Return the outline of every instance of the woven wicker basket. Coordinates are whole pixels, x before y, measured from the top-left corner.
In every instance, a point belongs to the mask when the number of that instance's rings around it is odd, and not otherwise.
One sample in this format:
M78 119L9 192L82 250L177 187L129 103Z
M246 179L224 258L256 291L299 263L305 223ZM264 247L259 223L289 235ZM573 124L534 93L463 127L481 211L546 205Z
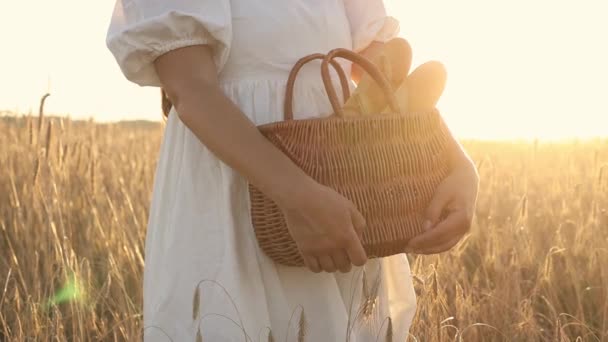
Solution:
M334 49L324 56L319 54L303 57L293 68L288 80L285 101L285 120L258 126L262 134L316 181L333 189L352 201L366 219L367 227L362 236L362 243L369 259L402 253L408 241L422 231L423 214L437 186L449 174L448 151L452 142L450 133L437 110L426 113L398 113L397 103L389 83L370 60L347 49ZM345 117L333 86L329 72L329 65L336 67L335 58L344 58L361 66L381 86L394 113L382 113L361 117ZM257 240L262 250L277 263L290 266L304 266L303 260L289 232L281 209L257 188L250 184L249 188L252 220ZM334 113L330 117L293 120L292 102L293 89L297 73L304 63L323 57L321 73ZM337 67L345 97L348 98L348 85L343 71Z

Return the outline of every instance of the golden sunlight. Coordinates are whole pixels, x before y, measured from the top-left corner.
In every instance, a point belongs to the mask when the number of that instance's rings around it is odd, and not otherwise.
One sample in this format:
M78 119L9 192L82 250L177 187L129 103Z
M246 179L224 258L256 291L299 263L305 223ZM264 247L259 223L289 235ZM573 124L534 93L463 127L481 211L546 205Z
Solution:
M608 43L608 0L459 0L0 0L0 341L8 341L173 341L522 341L608 341ZM169 92L179 97L186 114L163 123L160 90L128 82L105 43L115 1L125 4L121 33L117 51L175 41L172 33L161 39L164 27L182 33L197 26L190 20L140 22L177 9L211 19L214 27L236 29L219 40L233 47L228 75L251 75L251 81L222 85L228 96L259 123L281 118L283 82L267 82L278 63L287 70L302 52L350 44L349 21L371 38L384 17L381 4L400 22L400 36L409 42L413 55L410 75L406 74L410 49L400 38L393 41L378 55L368 54L396 88L397 105L413 113L436 105L463 148L462 155L437 119L394 125L399 120L358 120L345 132L333 117L302 129L267 127L268 144L221 96L221 90L198 84L188 53L169 56L161 68L170 73L189 70ZM368 115L384 109L388 102L365 76L343 108L346 115ZM304 111L325 107L324 93L310 84L294 91ZM136 52L124 69L137 72L145 58ZM252 56L269 56L271 68L262 68ZM181 84L201 85L194 97Z
M414 66L428 60L435 59L444 63L448 71L448 84L438 106L457 134L463 137L500 139L511 138L559 138L601 136L608 135L608 104L605 100L608 75L608 47L603 43L608 26L603 14L608 13L608 5L602 0L586 0L578 2L526 1L494 2L433 0L421 1L385 0L389 12L401 21L401 36L409 40L414 50ZM46 107L49 113L68 114L74 117L93 117L99 121L130 119L160 120L158 89L141 88L126 81L105 46L105 34L114 1L76 2L61 0L53 2L26 0L0 3L0 39L5 47L0 65L0 110L26 112L36 108L38 99L46 91L52 92Z
M604 14L608 12L608 4L602 1L585 0L580 2L526 1L493 2L432 0L420 2L395 0L389 3L389 8L402 22L401 34L413 44L415 64L430 59L437 59L445 63L448 73L447 87L439 106L445 116L459 133L480 138L556 138L580 136L608 135L608 105L605 100L608 76L608 46L603 43L608 27Z

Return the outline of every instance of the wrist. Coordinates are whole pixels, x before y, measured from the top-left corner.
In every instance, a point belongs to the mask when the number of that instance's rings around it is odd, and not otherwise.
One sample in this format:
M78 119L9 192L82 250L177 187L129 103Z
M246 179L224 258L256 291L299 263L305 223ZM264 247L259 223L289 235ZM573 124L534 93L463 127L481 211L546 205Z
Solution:
M275 183L269 193L269 197L272 198L275 203L284 210L292 210L303 207L304 203L308 202L313 190L318 184L316 181L302 171L298 169L299 172L295 172L290 175L283 177L284 181Z

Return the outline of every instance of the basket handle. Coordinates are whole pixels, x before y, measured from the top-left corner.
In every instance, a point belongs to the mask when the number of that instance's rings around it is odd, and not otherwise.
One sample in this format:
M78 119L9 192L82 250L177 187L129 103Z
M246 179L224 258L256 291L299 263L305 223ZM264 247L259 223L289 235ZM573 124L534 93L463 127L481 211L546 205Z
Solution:
M297 62L293 67L289 75L286 88L286 93L284 103L284 120L293 120L293 93L297 74L306 63L318 59L324 59L325 55L320 53L316 53L304 57L297 61ZM343 93L343 97L345 101L350 97L350 88L349 82L345 73L341 66L334 60L329 61L339 76ZM331 79L328 72L329 81L331 84Z
M341 117L344 117L344 112L338 101L337 95L330 78L328 64L334 62L334 58L344 58L360 66L379 84L385 95L391 109L396 113L400 112L398 103L391 85L387 79L375 65L375 64L365 57L348 49L338 48L330 51L324 58L321 67L322 78L331 104L335 114Z

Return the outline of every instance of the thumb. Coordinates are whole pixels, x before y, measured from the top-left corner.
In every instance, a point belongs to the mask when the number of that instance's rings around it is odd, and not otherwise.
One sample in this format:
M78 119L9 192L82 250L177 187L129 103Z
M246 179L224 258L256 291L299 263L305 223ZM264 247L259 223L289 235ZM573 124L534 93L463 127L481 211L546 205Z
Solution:
M435 192L425 212L424 230L428 230L435 225L440 221L441 215L444 210L450 201L450 197L447 191L445 191L442 187L438 187Z
M352 208L351 211L351 218L353 226L360 240L362 237L364 229L365 231L366 225L366 221L364 217L356 208Z

